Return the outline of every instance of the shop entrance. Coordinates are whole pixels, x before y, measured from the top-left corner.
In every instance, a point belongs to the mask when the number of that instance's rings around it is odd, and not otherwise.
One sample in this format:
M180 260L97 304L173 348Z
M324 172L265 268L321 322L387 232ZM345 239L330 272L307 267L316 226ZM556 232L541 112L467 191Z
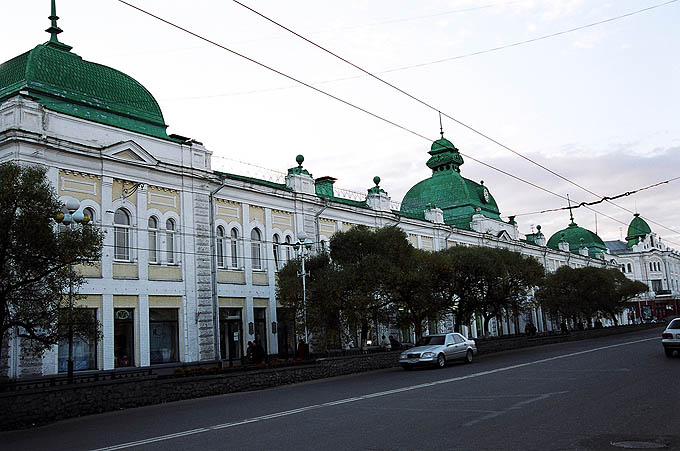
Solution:
M114 367L127 367L134 366L134 322L133 324L134 309L128 308L124 309L114 309Z
M268 335L267 331L266 308L254 308L255 330L255 341L260 343L264 349L265 353L265 356L268 355L267 336Z
M241 361L243 354L243 347L242 342L243 338L242 327L242 316L241 309L237 308L220 308L220 337L221 355L223 360L228 360L231 367L234 361Z

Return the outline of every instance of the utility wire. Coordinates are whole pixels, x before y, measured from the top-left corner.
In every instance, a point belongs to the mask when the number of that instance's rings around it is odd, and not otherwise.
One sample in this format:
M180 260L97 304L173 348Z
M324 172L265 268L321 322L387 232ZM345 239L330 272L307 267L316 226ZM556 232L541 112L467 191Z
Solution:
M117 0L117 1L153 18L169 25L195 37L218 47L226 51L282 76L353 108L423 139L429 142L433 140L421 134L380 116L354 104L304 82L256 60L200 35L132 4L124 0ZM460 153L464 156L489 168L504 174L512 178L546 192L567 201L567 197L563 196L548 189L514 175L467 155ZM626 225L624 222L603 213L598 212L590 207L585 207L595 212L616 222Z
M604 197L558 173L502 143L486 134L446 113L406 91L326 48L263 14L238 0L232 1L277 26L283 29L360 71L372 78L386 85L426 107L444 116L480 136L507 150L525 160L541 168L559 178L583 190L592 195L605 200L609 203L632 214L636 213L615 203ZM627 17L676 2L679 0L672 0L611 18L541 37L489 50L492 51L534 41L564 34ZM647 218L651 222L675 233L680 235L680 232L674 230ZM492 167L475 159L468 157L488 167ZM500 171L508 175L508 172Z

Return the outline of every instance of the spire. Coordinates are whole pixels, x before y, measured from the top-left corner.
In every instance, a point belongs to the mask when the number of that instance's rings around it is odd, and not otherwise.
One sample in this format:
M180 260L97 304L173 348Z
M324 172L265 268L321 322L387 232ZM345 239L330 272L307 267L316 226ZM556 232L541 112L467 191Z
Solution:
M571 224L574 224L574 219L571 205L569 196L567 193L568 207L570 214L570 218Z
M440 110L438 113L439 113L440 129L440 133L442 139L444 135L443 131L442 118L442 116Z
M48 18L50 19L51 23L50 27L44 31L48 32L51 36L48 45L61 49L61 50L70 51L72 47L62 43L58 40L57 35L63 31L57 26L57 21L59 18L56 14L56 0L51 0L51 14Z

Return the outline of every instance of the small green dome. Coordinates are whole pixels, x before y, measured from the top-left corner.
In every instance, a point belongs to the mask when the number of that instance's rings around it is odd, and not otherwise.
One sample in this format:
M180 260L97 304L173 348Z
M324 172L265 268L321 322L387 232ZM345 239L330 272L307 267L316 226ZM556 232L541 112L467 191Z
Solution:
M651 229L644 219L641 218L638 213L634 213L634 217L629 226L627 232L626 241L627 239L627 247L631 247L639 242L643 238L647 235L652 233Z
M591 231L579 226L572 221L568 227L553 234L547 242L547 247L557 250L559 249L558 243L563 240L568 243L570 252L578 254L580 248L584 246L588 248L589 257L596 257L598 253L607 252L607 247L599 236Z
M403 199L400 212L406 216L424 218L424 210L434 207L443 209L444 223L469 230L473 214L479 213L492 219L500 220L500 214L495 200L484 185L465 178L460 175L460 167L463 163L463 159L458 150L450 141L442 137L433 143L429 152L431 156L426 165L434 172L431 177L416 184L409 190Z
M48 109L81 118L144 134L167 139L166 127L160 107L151 94L138 82L124 73L102 65L86 61L74 53L70 52L70 47L57 42L49 41L0 65L0 102L24 90Z

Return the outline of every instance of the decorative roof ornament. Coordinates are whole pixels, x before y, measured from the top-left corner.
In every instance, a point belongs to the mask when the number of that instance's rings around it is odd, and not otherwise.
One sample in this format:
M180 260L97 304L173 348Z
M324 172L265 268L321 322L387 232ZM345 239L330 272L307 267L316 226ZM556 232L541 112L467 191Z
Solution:
M304 162L304 156L300 154L296 156L296 161L298 164L298 166L293 168L288 169L288 174L296 174L300 175L302 174L311 176L311 175L307 170L303 169L302 163Z
M440 133L442 139L444 135L443 129L442 118L442 116L440 110L439 112L440 128Z
M568 207L570 214L570 224L575 224L571 205L569 196L567 193Z
M384 190L380 188L379 184L381 180L380 176L375 176L373 179L375 186L368 189L368 194L378 194L382 193L387 194Z
M57 35L62 33L62 29L58 27L57 22L59 18L56 14L56 0L51 0L51 14L48 18L50 19L51 23L50 27L44 31L48 32L51 36L48 45L58 48L65 51L69 51L73 48L71 46L61 43L58 39Z

